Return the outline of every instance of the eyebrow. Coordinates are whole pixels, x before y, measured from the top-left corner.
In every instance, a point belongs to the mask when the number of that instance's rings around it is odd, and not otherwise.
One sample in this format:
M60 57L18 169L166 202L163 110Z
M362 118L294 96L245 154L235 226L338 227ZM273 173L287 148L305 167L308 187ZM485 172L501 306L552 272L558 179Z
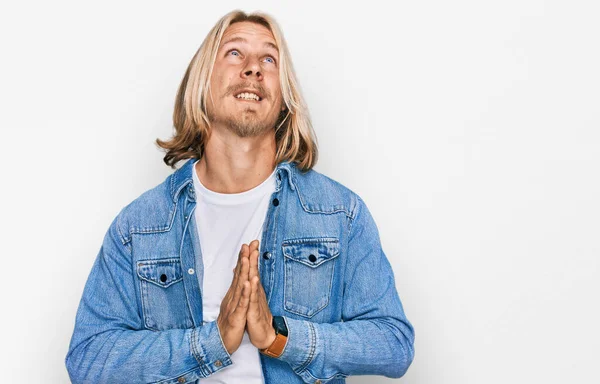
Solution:
M242 37L233 37L222 44L223 46L230 43L235 42L249 43L247 41L247 40ZM271 48L278 52L279 53L278 47L274 44L270 42L265 42L263 46L266 47Z

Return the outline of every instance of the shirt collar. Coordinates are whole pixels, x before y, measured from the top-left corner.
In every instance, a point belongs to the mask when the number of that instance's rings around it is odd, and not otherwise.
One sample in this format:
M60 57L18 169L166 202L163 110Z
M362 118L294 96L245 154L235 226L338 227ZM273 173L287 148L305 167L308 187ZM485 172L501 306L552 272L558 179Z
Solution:
M173 202L177 201L181 192L189 185L190 185L193 190L193 173L194 169L193 165L197 159L191 158L186 161L182 167L177 170L171 175L170 188L170 192ZM276 166L277 184L276 190L280 190L281 180L287 179L292 190L296 189L294 173L295 175L296 167L295 162L283 161Z

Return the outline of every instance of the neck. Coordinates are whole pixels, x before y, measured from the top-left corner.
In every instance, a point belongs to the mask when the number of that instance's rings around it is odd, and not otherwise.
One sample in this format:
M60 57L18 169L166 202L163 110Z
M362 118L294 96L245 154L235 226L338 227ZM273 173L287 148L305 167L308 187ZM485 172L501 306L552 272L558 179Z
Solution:
M275 133L271 130L263 135L252 137L240 137L228 130L213 126L209 138L206 142L203 155L196 165L195 170L201 182L206 188L219 193L240 193L251 189L262 183L275 169L275 158L276 150Z

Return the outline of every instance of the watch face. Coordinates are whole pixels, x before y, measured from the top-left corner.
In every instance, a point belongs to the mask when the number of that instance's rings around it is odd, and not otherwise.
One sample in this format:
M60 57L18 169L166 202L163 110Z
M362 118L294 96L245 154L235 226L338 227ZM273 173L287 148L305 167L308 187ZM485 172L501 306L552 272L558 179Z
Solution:
M288 336L288 332L286 324L284 318L280 316L274 316L273 319L273 326L277 334L281 334L287 337Z

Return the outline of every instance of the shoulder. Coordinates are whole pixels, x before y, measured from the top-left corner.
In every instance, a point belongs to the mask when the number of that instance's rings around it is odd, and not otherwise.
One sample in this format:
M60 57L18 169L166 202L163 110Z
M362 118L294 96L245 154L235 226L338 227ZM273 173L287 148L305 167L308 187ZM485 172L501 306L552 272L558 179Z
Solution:
M174 198L172 187L172 180L175 174L171 174L161 183L145 191L121 209L115 220L115 224L122 238L123 243L128 243L131 239L131 235L135 233L147 233L162 232L170 230L174 219L177 202Z
M362 204L362 199L353 190L331 177L313 169L305 172L295 169L295 183L300 201L304 209L309 212L318 213L330 213L343 212L349 217L353 219L356 214L360 204Z

